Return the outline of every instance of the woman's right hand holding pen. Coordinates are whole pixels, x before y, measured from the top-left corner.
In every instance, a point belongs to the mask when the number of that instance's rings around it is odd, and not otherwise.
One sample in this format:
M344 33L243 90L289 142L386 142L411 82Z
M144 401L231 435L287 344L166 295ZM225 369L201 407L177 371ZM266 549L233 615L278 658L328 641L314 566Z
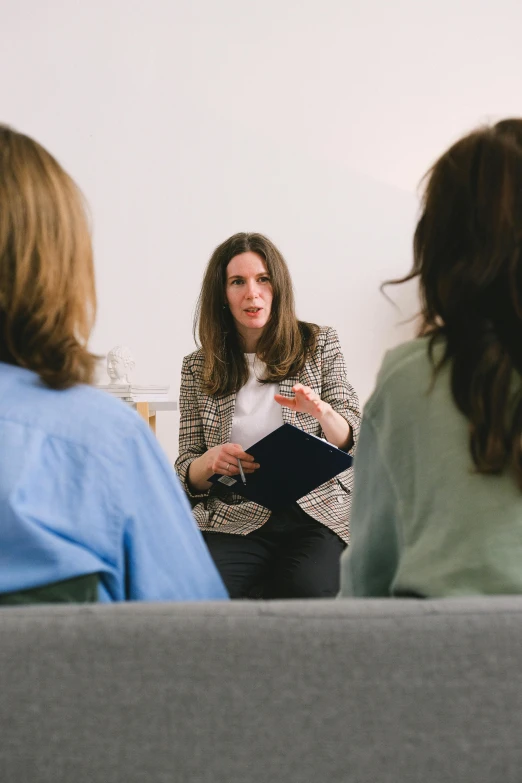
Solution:
M238 460L241 460L242 466L245 474L254 472L260 465L254 461L254 457L243 451L241 445L232 443L227 443L209 449L204 456L208 458L208 478L215 473L223 475L233 476L239 474Z
M205 491L213 485L207 480L211 475L217 474L229 476L236 476L240 474L238 460L240 460L245 476L252 473L261 466L255 462L254 457L244 451L240 444L226 443L207 450L202 456L194 460L189 466L188 477L191 487L198 491Z

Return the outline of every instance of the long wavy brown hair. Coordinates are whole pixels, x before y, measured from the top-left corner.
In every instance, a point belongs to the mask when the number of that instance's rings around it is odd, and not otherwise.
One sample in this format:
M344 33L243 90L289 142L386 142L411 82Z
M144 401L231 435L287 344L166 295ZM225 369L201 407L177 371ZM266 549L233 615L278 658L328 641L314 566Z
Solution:
M91 239L82 197L76 185L55 159L36 141L4 125L0 125L0 360L35 371L46 385L58 389L64 389L80 382L91 382L96 359L87 349L86 345L95 318L96 304Z
M420 335L430 336L430 354L436 374L445 363L451 363L451 390L456 405L469 421L469 447L477 472L498 475L509 465L513 467L518 485L522 486L522 119L507 119L492 126L482 127L458 141L438 160L426 176L421 215L414 236L414 261L412 270L406 277L389 282L400 283L418 277L422 304ZM444 346L441 360L434 361L434 347L441 340Z
M255 253L263 259L271 280L273 295L270 319L263 330L256 351L257 355L267 366L264 382L277 382L299 372L303 367L309 354L315 350L318 328L315 324L299 321L296 316L292 283L287 265L281 253L268 238L258 233L237 233L218 246L213 253L205 271L201 293L197 304L194 322L194 338L198 337L204 357L203 389L207 394L224 395L238 391L248 380L249 372L242 342L227 304L225 291L227 266L235 256L249 251Z

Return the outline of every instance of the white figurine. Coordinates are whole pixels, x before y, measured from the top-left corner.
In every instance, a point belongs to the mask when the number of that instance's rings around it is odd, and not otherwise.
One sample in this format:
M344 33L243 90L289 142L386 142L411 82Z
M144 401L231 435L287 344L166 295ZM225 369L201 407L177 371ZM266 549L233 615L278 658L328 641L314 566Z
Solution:
M112 385L131 384L130 376L135 364L135 362L129 348L125 346L116 346L107 354L107 371Z

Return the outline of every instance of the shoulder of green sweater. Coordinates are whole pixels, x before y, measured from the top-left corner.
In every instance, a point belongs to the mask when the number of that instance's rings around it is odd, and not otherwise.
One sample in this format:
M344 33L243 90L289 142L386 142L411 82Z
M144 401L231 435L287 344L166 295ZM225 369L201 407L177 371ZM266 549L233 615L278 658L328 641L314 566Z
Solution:
M409 385L413 375L429 375L431 365L428 350L429 340L423 337L403 343L388 351L385 355L378 373L375 388L365 406L365 415L374 415L384 399L389 400L391 390L404 382Z

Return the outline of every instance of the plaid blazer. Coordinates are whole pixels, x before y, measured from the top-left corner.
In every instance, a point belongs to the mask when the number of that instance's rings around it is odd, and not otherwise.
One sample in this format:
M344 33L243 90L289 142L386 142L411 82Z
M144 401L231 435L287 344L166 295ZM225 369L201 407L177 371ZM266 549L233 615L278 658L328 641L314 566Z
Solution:
M224 495L213 487L208 491L200 493L191 491L187 479L189 464L210 448L230 441L235 405L236 393L220 396L209 395L202 392L203 352L199 349L183 359L180 396L179 456L175 464L176 471L193 505L193 514L201 530L245 535L261 527L270 517L271 511L232 492ZM317 337L317 347L299 374L280 381L280 394L293 397L292 388L297 382L310 387L348 421L352 429L354 441L353 453L357 440L361 417L357 394L347 380L345 363L337 333L330 327L321 327ZM308 514L332 530L347 543L349 542L349 520L354 469L350 468L322 485L298 501L299 506ZM282 413L284 422L293 423L313 435L324 436L317 420L308 414L297 413L283 406Z

